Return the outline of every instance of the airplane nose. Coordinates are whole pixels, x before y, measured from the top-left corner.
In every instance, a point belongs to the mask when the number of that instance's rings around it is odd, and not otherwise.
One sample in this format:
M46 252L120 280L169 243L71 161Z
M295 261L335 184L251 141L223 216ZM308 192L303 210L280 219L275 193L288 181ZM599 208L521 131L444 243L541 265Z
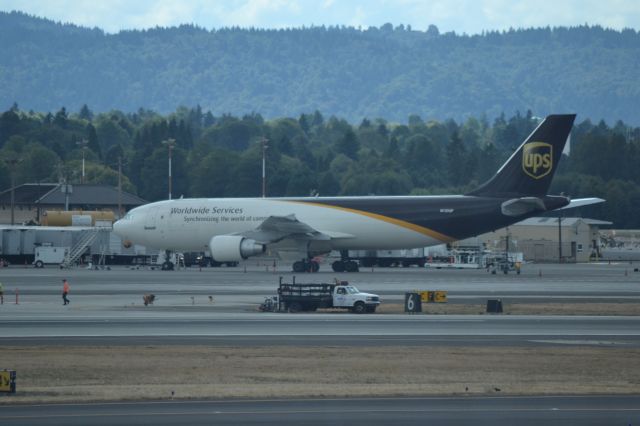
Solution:
M122 241L122 245L126 248L132 247L133 243L128 239L130 238L128 230L129 226L127 226L127 222L122 220L117 220L113 225L113 232L120 237Z
M113 225L113 232L117 235L123 237L124 225L122 220L117 220Z

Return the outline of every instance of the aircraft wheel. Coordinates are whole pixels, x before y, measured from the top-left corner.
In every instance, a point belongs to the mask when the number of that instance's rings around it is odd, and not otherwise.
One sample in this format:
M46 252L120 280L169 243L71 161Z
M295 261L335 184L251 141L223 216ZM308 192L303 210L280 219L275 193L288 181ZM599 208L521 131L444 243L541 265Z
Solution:
M332 263L332 268L334 272L344 272L345 270L345 262L340 261L336 261Z
M293 272L300 273L305 272L306 270L305 266L305 262L301 261L297 261L292 264Z
M362 259L361 260L363 267L365 267L369 268L370 267L374 267L376 262L375 261L374 259L366 258Z
M345 270L348 272L359 272L359 267L357 262L353 261L347 261L349 262L345 262Z
M311 261L310 264L310 268L311 272L316 273L318 272L320 267L319 263L315 261Z

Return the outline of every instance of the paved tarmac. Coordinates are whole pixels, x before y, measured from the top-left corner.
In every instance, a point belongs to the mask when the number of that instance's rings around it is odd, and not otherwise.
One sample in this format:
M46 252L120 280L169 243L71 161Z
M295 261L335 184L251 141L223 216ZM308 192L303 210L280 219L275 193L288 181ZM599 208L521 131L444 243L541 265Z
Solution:
M248 262L236 268L193 268L170 272L140 268L115 267L105 270L9 267L0 270L0 277L5 287L5 303L0 309L0 341L27 344L51 343L63 339L67 342L100 342L112 344L131 344L143 340L176 344L254 344L265 341L301 345L319 344L394 345L400 339L413 345L453 344L462 345L580 345L617 345L637 347L640 343L640 317L608 316L420 315L354 315L346 313L281 314L257 312L257 307L264 297L275 293L279 277L291 282L295 277L287 271L273 271L273 267ZM383 303L401 303L405 291L433 289L448 290L450 303L484 303L489 298L502 298L505 303L520 301L578 301L636 303L640 300L640 273L634 272L634 264L557 265L525 266L521 275L493 275L481 270L426 270L417 268L379 269L352 274L338 274L324 270L317 274L297 275L297 281L331 282L336 278L352 282L362 290L382 294ZM71 283L70 306L62 306L61 290L63 276ZM155 293L158 299L153 306L142 306L142 294ZM19 293L19 304L15 304L15 288Z
M424 345L440 343L435 337L463 340L473 337L478 345L486 344L484 337L502 345L511 345L541 343L638 346L640 342L640 317L526 316L477 316L379 315L357 316L346 314L291 314L257 313L227 314L199 310L195 312L153 312L149 309L143 312L123 313L119 316L97 315L79 310L75 315L60 315L55 318L35 317L4 320L0 335L3 341L16 341L28 338L36 342L40 339L65 338L69 342L74 338L105 338L108 342L116 343L124 337L179 337L183 343L189 343L193 337L210 337L222 342L232 342L243 336L251 343L257 337L286 338L289 342L302 341L331 342L333 337L351 337L351 345L358 345L362 339L371 343L372 337L387 344L395 341L382 339L410 336Z
M178 424L201 425L221 424L310 425L346 425L363 424L370 425L409 424L446 425L517 425L521 426L610 425L630 426L640 424L640 396L584 396L580 397L549 396L545 397L452 397L428 398L325 399L277 400L193 401L174 401L127 403L32 405L2 406L2 424L15 425L122 425L161 425Z
M560 299L596 301L617 300L631 302L640 302L640 272L634 272L638 264L620 263L616 264L543 265L525 265L521 274L493 275L483 270L431 270L416 268L390 268L364 269L359 273L334 273L324 264L320 273L296 275L297 282L333 282L335 278L348 281L365 291L379 293L387 301L401 301L405 291L422 290L447 290L451 303L467 303L471 300L483 301L488 297L503 297L511 301L530 300L552 301ZM61 278L68 278L72 286L71 296L109 296L103 303L128 304L141 302L139 296L150 292L167 298L165 305L185 304L190 296L215 296L217 302L228 303L237 306L254 306L261 302L261 297L275 293L280 275L288 282L295 278L284 265L276 268L254 262L248 262L236 268L190 268L178 271L162 271L145 268L135 269L115 266L108 270L90 270L82 269L62 270L52 267L41 269L14 267L0 269L0 278L5 285L6 293L9 299L17 288L22 296L39 296L29 299L44 304L56 298L42 297L61 294ZM99 302L95 297L93 303Z
M11 267L0 269L0 278L5 288L5 304L0 307L0 345L131 345L148 344L242 346L294 345L383 346L397 345L416 346L439 345L484 346L579 346L640 347L640 317L608 316L426 315L356 315L345 313L280 314L256 312L264 297L275 293L279 276L290 282L294 276L283 267L273 272L273 266L249 262L237 268L192 268L174 272L116 267L104 270ZM159 402L2 406L2 424L63 424L68 425L105 424L361 424L378 425L402 422L455 425L461 424L580 425L640 425L640 396L606 396L602 397L442 398L396 398L384 399L237 401L181 401ZM449 303L484 304L488 298L501 298L505 303L596 302L638 303L640 299L640 273L634 272L635 265L623 263L578 265L525 265L521 274L493 275L481 270L425 270L416 268L364 270L356 274L335 274L324 265L320 273L296 276L297 281L332 282L336 278L349 281L364 291L381 294L384 303L400 303L406 290L448 290ZM61 278L69 278L71 306L61 306ZM153 292L158 298L154 306L142 306L142 295ZM19 290L19 304L15 304L15 289Z

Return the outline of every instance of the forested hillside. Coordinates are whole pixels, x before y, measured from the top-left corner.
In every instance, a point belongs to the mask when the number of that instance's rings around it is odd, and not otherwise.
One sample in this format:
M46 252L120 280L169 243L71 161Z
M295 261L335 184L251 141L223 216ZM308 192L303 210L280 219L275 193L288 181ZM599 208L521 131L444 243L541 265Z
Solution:
M87 140L87 182L116 185L118 157L124 161L124 188L152 201L166 198L168 193L168 148L162 141L176 139L173 154L173 197L222 197L259 196L261 192L261 139L267 138L267 191L269 196L346 195L391 195L464 193L490 177L538 123L530 112L509 117L501 116L492 121L471 117L462 122L426 120L415 114L402 124L376 119L365 119L356 123L318 112L268 120L256 113L242 116L215 115L200 108L180 108L166 116L142 109L132 114L117 111L95 114L86 106L73 113L64 108L48 113L26 112L15 106L0 114L0 190L10 186L10 165L17 159L16 182L80 182L82 150L77 141ZM601 196L608 202L583 212L587 216L613 221L616 227L640 228L640 130L622 123L591 122L579 116L571 136L571 155L562 160L552 188L553 193L564 192L574 197Z
M115 109L131 113L142 107L166 114L183 105L198 105L216 115L227 113L240 116L255 110L267 118L295 116L317 110L356 122L379 117L404 123L412 113L430 119L485 117L491 121L504 112L508 115L529 110L539 117L551 113L577 112L579 117L612 122L621 119L636 125L640 123L640 36L635 30L616 31L595 27L525 29L471 36L439 33L435 26L424 32L389 24L379 28L319 27L278 30L226 28L211 31L191 26L105 34L102 30L65 25L19 13L0 13L0 108L7 109L16 101L24 110L55 111L63 106L76 112L85 103L98 113Z

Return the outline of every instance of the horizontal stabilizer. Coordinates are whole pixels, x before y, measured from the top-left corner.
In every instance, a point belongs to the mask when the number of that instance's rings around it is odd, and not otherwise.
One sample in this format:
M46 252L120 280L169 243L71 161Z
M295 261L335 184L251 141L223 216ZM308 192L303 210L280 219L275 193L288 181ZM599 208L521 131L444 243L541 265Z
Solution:
M560 208L559 210L565 209L574 208L605 202L605 200L600 198L594 197L590 197L592 198L584 198L572 200L570 202L567 206Z
M524 197L520 198L512 199L502 203L501 208L502 214L513 217L520 216L536 211L542 211L546 210L543 200L537 197Z

